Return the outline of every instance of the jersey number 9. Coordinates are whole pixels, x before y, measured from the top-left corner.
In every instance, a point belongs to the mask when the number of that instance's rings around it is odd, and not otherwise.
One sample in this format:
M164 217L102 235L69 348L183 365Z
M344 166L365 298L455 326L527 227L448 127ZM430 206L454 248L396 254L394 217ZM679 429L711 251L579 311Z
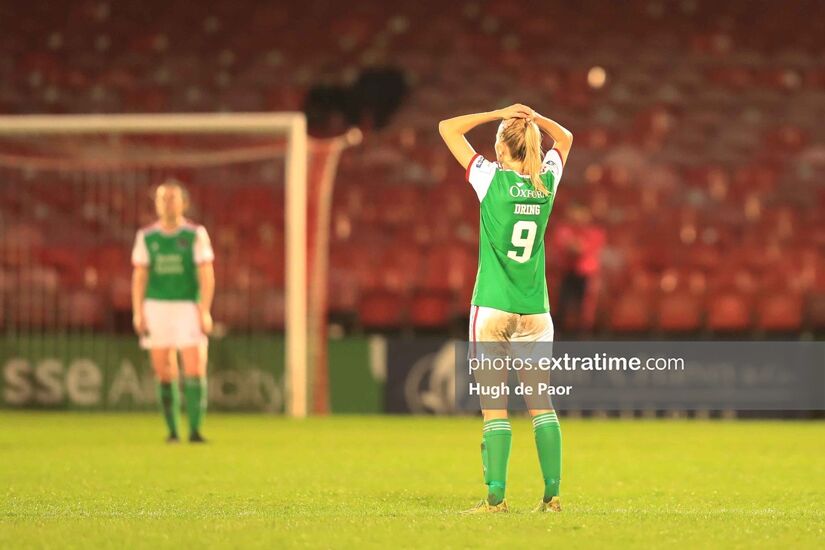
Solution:
M530 259L537 230L537 225L535 221L521 220L514 224L511 240L511 244L519 250L509 250L507 256L511 259L519 263L525 263Z

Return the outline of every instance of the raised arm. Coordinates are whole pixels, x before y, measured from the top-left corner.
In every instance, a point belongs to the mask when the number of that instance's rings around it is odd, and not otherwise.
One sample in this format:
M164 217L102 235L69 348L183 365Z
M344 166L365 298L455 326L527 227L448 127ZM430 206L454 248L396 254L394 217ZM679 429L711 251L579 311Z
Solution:
M558 150L563 164L566 164L569 153L572 146L573 136L571 132L556 122L538 113L534 113L532 120L536 122L540 128L549 134L554 141L554 148Z
M532 115L534 111L523 105L517 104L506 108L488 112L469 114L442 120L439 124L439 133L452 154L463 168L467 167L476 152L467 140L464 135L477 126L500 119L519 118L526 118Z

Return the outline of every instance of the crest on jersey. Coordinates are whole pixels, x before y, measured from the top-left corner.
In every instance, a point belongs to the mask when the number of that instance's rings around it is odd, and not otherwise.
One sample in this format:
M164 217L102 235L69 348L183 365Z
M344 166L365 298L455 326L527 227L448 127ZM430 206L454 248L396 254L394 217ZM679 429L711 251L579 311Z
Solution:
M476 164L476 168L483 174L489 174L493 172L494 168L493 164L480 157Z

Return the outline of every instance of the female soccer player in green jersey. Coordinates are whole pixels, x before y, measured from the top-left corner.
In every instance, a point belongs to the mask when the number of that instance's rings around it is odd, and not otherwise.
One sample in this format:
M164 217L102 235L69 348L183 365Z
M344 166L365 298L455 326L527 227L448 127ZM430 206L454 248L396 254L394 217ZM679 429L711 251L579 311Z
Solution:
M149 350L151 362L158 381L158 399L169 431L168 442L178 442L179 393L177 351L181 355L184 373L184 391L189 427L189 442L204 442L200 429L207 403L206 373L208 336L212 328L211 306L214 293L213 251L206 229L185 219L184 214L187 204L186 193L181 184L173 179L158 186L155 195L155 206L159 221L138 231L132 253L133 272L132 285L133 325L140 338L141 347Z
M572 134L560 125L520 103L504 109L455 117L439 122L439 132L451 152L466 171L466 177L480 200L479 266L472 300L469 335L472 355L476 343L498 342L508 346L512 343L552 342L554 331L550 315L545 272L544 234L565 163L572 144ZM505 489L511 441L511 428L506 408L485 408L482 401L483 421L482 461L489 496L470 512L506 512ZM561 469L561 432L556 414L548 400L544 406L528 405L533 422L535 439L544 483L544 496L536 511L549 512L560 511L559 489ZM479 124L500 120L495 142L496 162L491 162L477 154L464 135ZM554 147L544 156L541 149L541 130L554 139Z

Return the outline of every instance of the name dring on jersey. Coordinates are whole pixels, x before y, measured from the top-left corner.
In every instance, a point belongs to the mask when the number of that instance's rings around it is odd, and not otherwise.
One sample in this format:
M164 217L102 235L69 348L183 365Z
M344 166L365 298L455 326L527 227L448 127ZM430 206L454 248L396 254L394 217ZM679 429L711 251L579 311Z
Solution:
M536 204L515 204L514 214L521 215L540 215L540 205Z

